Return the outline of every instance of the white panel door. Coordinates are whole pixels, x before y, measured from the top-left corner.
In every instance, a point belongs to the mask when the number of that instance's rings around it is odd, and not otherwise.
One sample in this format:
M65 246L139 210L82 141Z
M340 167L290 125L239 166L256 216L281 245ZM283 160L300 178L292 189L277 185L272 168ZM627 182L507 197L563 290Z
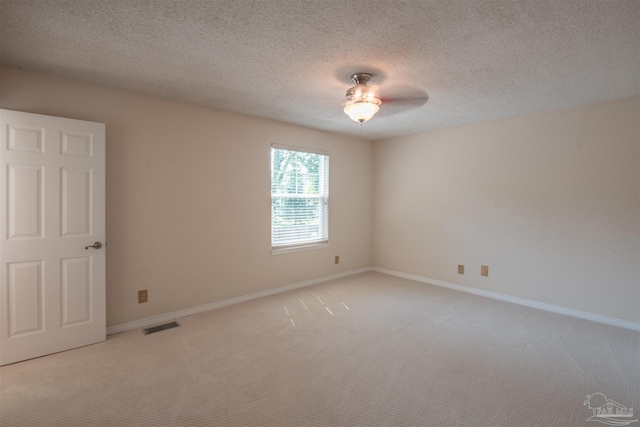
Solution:
M3 217L0 223L0 366L106 340L105 293L105 247L101 246L105 237L105 128L103 124L6 110L0 110L0 211Z

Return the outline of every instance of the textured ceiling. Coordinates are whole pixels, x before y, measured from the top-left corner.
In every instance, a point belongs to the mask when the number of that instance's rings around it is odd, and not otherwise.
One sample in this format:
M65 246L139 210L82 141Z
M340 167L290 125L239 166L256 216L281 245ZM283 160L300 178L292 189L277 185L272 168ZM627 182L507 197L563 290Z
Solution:
M640 94L640 0L425 1L373 0L356 1L248 0L217 1L191 0L50 0L0 0L0 62L78 80L128 89L207 106L372 139L378 139L505 117L566 108ZM383 100L380 112L361 128L341 111L345 92L351 85L348 77L355 72L370 72Z

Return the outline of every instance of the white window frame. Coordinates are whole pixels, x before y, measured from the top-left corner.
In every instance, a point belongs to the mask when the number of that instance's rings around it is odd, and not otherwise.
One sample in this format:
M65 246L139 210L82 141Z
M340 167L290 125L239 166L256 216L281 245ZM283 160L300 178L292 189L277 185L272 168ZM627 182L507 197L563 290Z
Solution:
M271 222L271 254L275 255L280 254L305 250L325 248L329 246L329 166L330 160L328 151L314 149L276 144L271 144L270 158L271 164L270 168L271 196L271 212L270 216ZM292 151L315 154L326 157L320 166L324 179L320 179L320 186L318 198L319 202L322 207L319 212L321 224L323 223L324 234L318 239L310 239L278 244L278 241L274 246L274 217L273 202L276 197L300 197L273 193L273 157L274 149Z

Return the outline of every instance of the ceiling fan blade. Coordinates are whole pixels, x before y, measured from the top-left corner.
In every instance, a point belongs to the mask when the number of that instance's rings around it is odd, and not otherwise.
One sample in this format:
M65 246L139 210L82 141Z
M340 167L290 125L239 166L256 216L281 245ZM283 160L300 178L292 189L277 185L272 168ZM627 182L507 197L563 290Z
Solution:
M395 104L399 103L408 105L409 106L414 106L418 107L423 105L427 103L429 98L426 94L425 96L407 97L387 97L381 98L382 102L386 104Z
M384 88L380 88L379 92L383 95L381 98L383 104L385 104L390 107L393 106L407 109L418 108L426 104L429 99L428 93L423 89L418 87L402 86L393 86L395 87Z
M392 115L406 111L416 109L422 107L428 102L429 98L428 94L425 90L418 88L403 87L399 88L380 89L380 92L384 93L388 93L391 95L381 97L382 103L380 107L380 115Z

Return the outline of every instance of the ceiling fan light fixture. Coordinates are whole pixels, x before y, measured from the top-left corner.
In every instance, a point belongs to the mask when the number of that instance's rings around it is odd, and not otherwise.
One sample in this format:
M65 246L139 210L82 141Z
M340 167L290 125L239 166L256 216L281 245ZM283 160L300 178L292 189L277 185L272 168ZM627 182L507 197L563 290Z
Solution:
M344 104L344 111L352 120L360 123L364 123L373 117L379 110L380 99L376 102L372 100L363 99L365 100L359 100L349 101Z
M345 113L354 121L361 123L361 124L370 119L378 112L381 101L378 97L377 91L372 87L366 84L373 76L367 73L356 73L351 76L351 80L357 85L350 88L346 91L346 97L348 101L343 104Z

